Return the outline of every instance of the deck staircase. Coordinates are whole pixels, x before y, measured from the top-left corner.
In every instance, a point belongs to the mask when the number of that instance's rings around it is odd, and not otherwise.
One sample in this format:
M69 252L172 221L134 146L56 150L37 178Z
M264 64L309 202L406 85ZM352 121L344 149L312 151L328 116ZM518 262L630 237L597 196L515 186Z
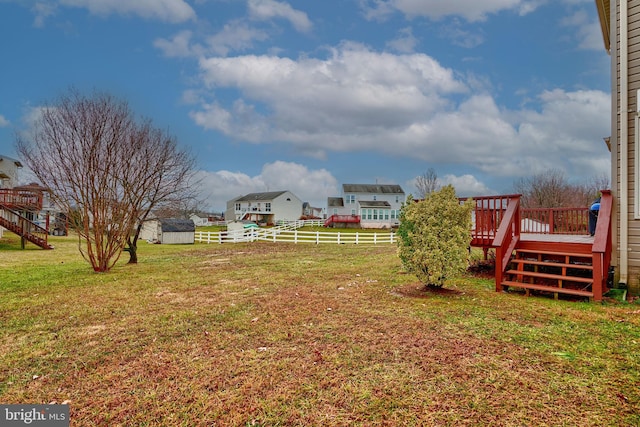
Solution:
M32 243L44 249L53 249L53 246L48 243L48 231L44 228L35 223L26 216L27 212L39 211L42 207L42 196L37 194L21 191L2 189L0 192L0 226L20 236L23 247L27 241Z
M586 208L577 208L573 211L559 209L546 215L545 227L538 226L543 222L533 221L537 225L535 230L523 228L532 224L530 213L519 207L519 195L475 198L473 246L482 247L486 255L489 249L495 250L495 282L497 292L514 289L523 290L527 296L532 292L553 295L556 299L560 295L587 298L599 302L607 290L611 253L611 213L613 198L610 191L603 190L599 216L593 238L587 238L584 226ZM568 218L577 218L577 220L564 221Z
M504 272L501 284L503 290L514 288L524 289L527 295L532 291L552 293L556 299L561 294L579 297L593 298L593 256L591 244L580 244L576 243L574 248L566 248L562 250L549 250L549 244L541 242L519 242L507 268Z

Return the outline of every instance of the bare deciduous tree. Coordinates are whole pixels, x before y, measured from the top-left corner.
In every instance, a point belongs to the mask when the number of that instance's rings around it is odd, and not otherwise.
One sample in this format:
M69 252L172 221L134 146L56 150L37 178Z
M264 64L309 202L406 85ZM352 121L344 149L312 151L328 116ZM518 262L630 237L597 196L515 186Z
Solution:
M188 187L193 161L188 153L179 149L175 139L153 126L149 120L138 121L125 101L116 99L109 94L97 92L88 97L73 89L53 103L44 107L35 123L30 135L19 135L16 140L17 151L40 181L51 189L54 200L61 208L74 213L70 215L71 227L78 233L80 253L91 263L94 270L100 272L108 271L116 263L128 241L134 245L133 254L141 222L145 220L154 207L178 195Z
M429 168L426 172L416 178L415 184L417 191L417 195L419 199L425 199L427 196L436 191L440 188L440 184L438 180L437 174L434 168Z
M605 175L592 178L590 182L583 184L570 184L562 171L555 169L550 169L543 173L537 174L528 178L523 178L517 181L514 186L516 192L522 194L521 203L522 207L527 208L545 208L589 206L594 199L598 196L600 191L609 187L609 178Z

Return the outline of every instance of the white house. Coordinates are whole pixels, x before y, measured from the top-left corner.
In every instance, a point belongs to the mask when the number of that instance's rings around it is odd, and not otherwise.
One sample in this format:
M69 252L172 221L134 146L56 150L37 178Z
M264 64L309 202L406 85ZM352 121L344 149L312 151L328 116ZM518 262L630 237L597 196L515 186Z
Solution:
M302 207L303 203L299 198L289 191L277 191L273 192L253 193L227 201L227 210L225 214L226 221L241 220L248 220L253 221L259 224L274 224L278 221L285 220L299 220L302 214Z
M193 244L195 241L195 225L192 220L176 219L163 218L165 219L156 219L145 221L141 230L140 235L141 239L156 243L169 244Z
M360 224L362 228L389 228L399 225L399 218L400 210L406 198L405 193L399 185L391 184L342 184L342 197L328 197L327 215L360 216Z
M17 183L18 173L18 169L22 168L23 166L20 161L0 154L0 188L13 188Z

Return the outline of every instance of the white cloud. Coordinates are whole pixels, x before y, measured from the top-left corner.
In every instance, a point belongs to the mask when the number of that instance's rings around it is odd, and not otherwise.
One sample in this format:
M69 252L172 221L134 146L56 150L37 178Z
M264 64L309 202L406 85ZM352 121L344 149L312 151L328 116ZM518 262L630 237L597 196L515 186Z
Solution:
M267 40L269 37L266 32L250 26L245 22L237 20L225 24L219 32L210 36L206 37L203 43L194 42L194 33L189 30L184 30L177 33L169 39L159 38L154 41L154 46L163 52L166 57L198 57L209 54L227 56L230 52L243 51L254 47L254 42Z
M453 1L431 0L362 0L361 5L367 18L372 19L384 18L396 10L410 18L419 16L429 18L433 20L438 20L448 16L457 16L471 22L485 20L488 15L510 10L522 15L532 12L541 4L540 0L529 1L525 0L459 0Z
M6 127L10 125L10 121L7 119L2 115L0 115L0 127Z
M54 4L42 2L36 2L31 9L35 16L33 25L38 28L43 27L46 19L51 16L55 14L56 10L56 5Z
M312 24L306 13L292 8L287 2L280 2L273 0L248 0L249 15L256 20L269 20L273 18L283 18L289 21L298 32L309 32L312 28Z
M491 189L481 182L475 177L473 175L467 174L459 176L448 174L439 179L442 186L451 185L455 188L458 197L484 196L493 194L497 194L497 191Z
M244 173L223 170L219 171L201 171L198 176L202 181L202 188L207 189L203 196L214 210L225 210L226 202L236 197L256 192L289 190L303 201L306 201L317 207L326 207L327 197L339 195L339 187L336 179L326 169L310 170L305 166L295 163L278 161L264 165L260 174L252 177Z
M601 27L597 20L591 20L585 10L582 9L561 20L561 25L570 28L574 28L575 34L575 43L579 49L590 50L598 50L600 51L604 49Z
M252 27L241 21L233 21L224 25L223 29L214 35L207 38L207 43L211 52L221 55L226 55L231 51L242 51L253 47L255 41L263 41L268 39L268 34L261 30Z
M451 165L471 165L482 173L503 176L524 176L551 168L563 169L569 176L591 176L609 172L605 162L594 161L608 156L601 139L610 132L610 95L600 91L550 91L542 93L535 100L535 109L511 110L499 106L491 95L481 89L469 94L469 88L478 85L474 79L467 80L424 54L398 55L374 52L358 44L345 44L332 50L326 59L304 57L297 60L272 56L245 56L201 59L200 64L204 89L213 97L217 88L238 90L234 103L203 103L190 114L201 127L218 131L235 138L256 143L276 141L290 145L295 152L321 158L330 152L372 152Z
M191 20L196 18L195 12L187 2L183 0L74 0L60 0L60 4L66 6L79 7L88 9L92 14L101 15L119 14L126 15L136 15L148 19L155 19L168 22L179 23Z
M398 37L388 42L386 45L397 51L403 53L410 53L414 51L418 41L413 35L411 27L407 27L400 30Z
M194 50L190 45L192 35L192 31L184 30L177 33L170 39L157 38L153 43L156 48L160 49L166 57L188 57L194 55Z

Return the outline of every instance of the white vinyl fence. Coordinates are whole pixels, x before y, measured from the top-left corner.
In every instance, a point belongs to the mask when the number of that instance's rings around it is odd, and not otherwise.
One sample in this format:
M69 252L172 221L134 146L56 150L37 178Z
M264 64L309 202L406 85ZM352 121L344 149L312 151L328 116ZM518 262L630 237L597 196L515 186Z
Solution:
M233 232L223 231L216 232L200 231L195 231L195 241L202 243L231 243L261 241L298 243L313 243L318 244L322 243L343 244L392 244L396 242L396 237L394 233L390 232L379 233L375 232L350 232L328 231L301 231L295 228L289 228L290 224L271 228L252 228Z

